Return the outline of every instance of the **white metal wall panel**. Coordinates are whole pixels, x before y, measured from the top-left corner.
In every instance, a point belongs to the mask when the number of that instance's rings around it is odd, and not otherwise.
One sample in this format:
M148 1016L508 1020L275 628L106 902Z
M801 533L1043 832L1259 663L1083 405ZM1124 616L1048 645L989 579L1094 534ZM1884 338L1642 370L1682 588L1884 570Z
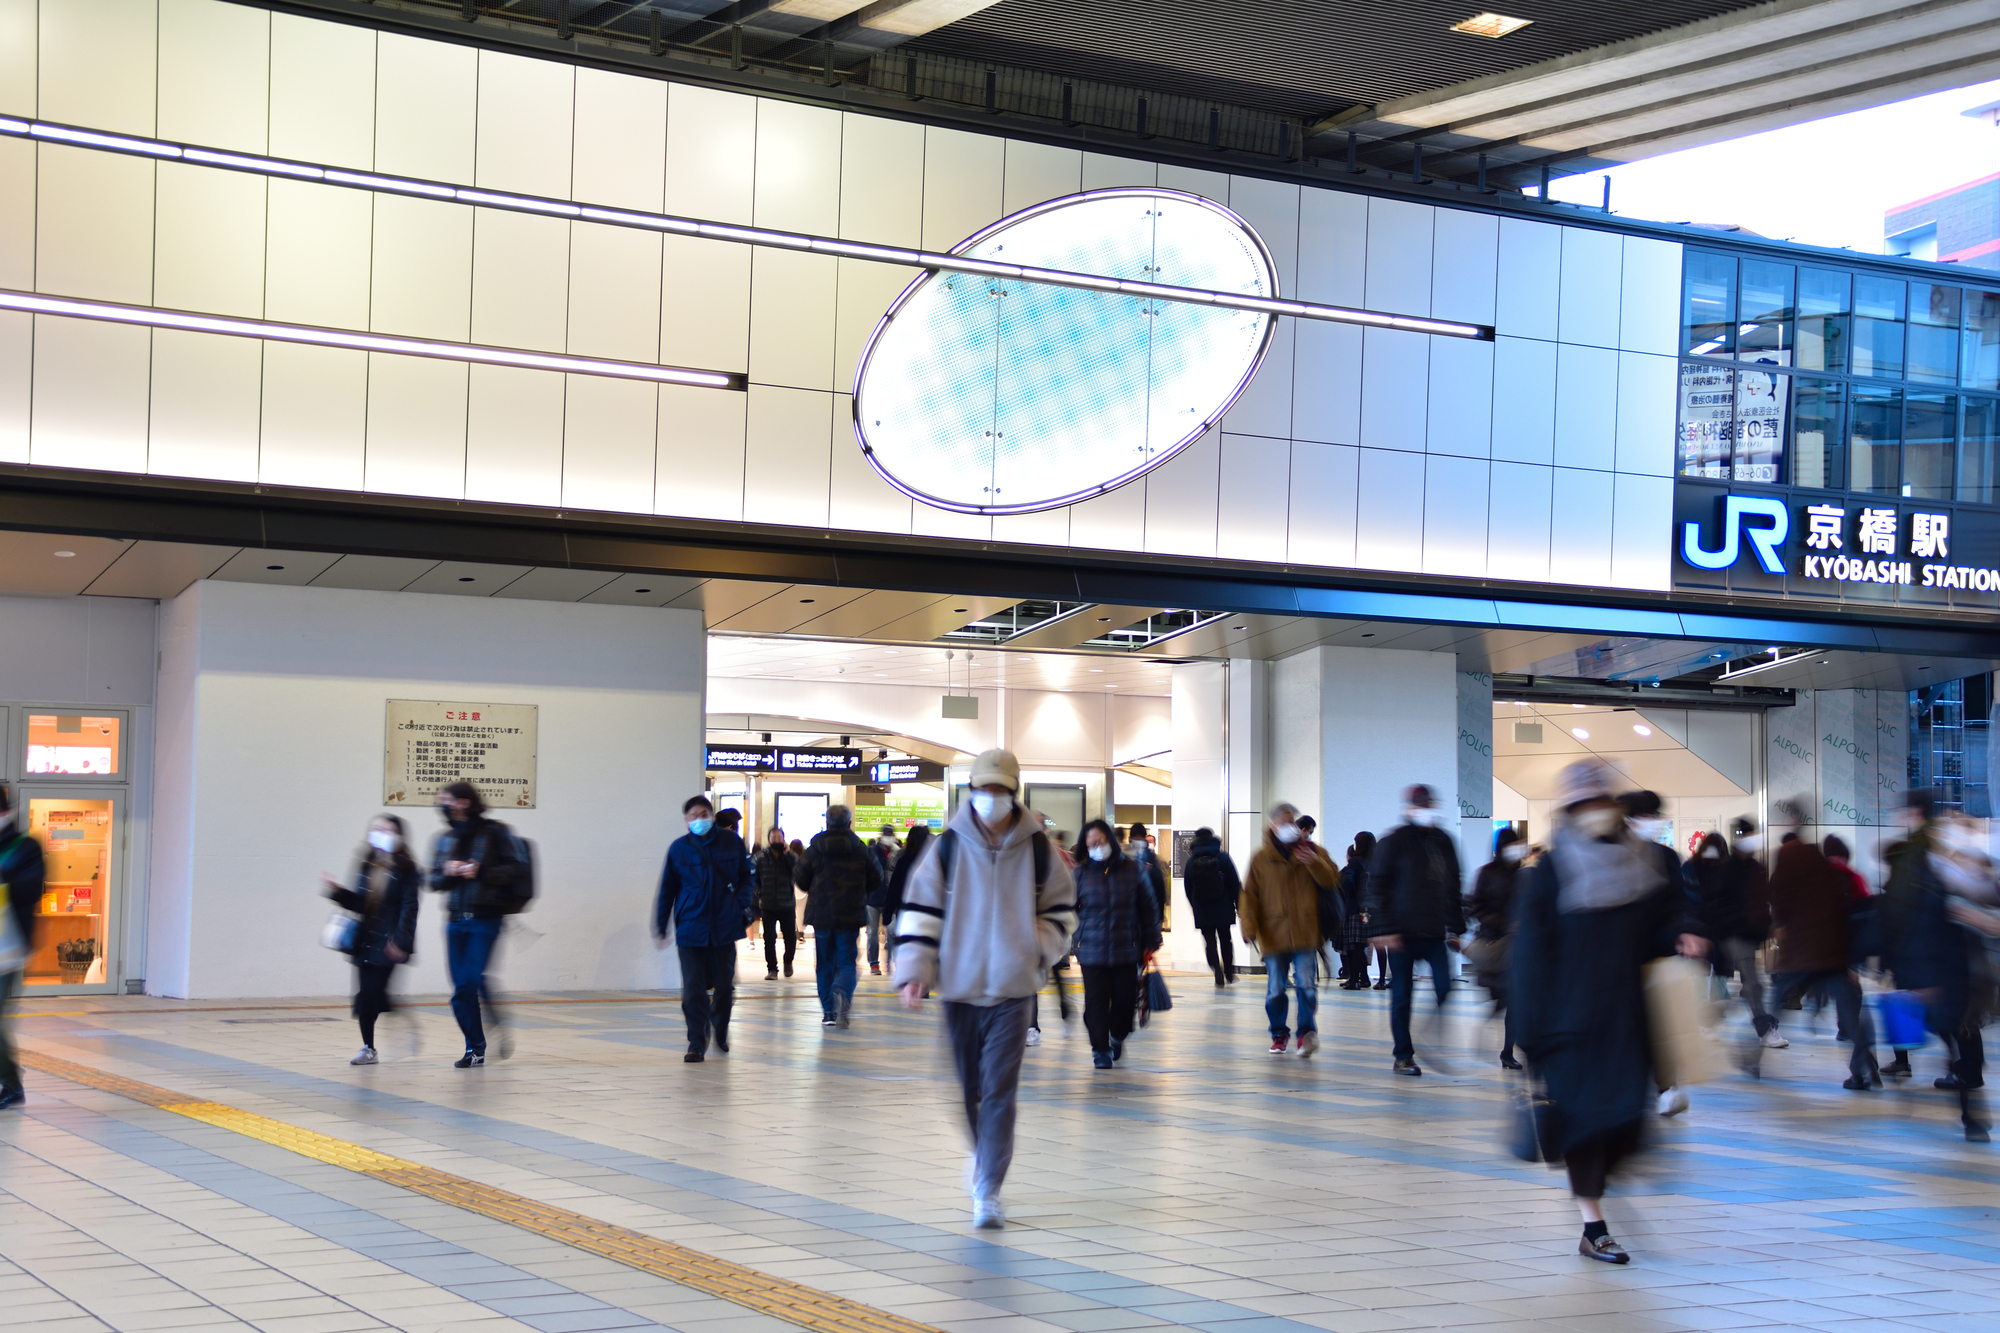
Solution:
M1005 142L997 137L934 127L925 130L922 241L925 248L947 249L1001 216Z
M482 50L478 59L477 126L473 183L482 187L562 198L570 194L572 127L576 98L574 67L557 61L541 60Z
M1299 321L1279 320L1273 332L1271 345L1260 368L1236 403L1223 418L1222 426L1227 431L1286 439L1292 435L1292 410L1296 377L1294 368L1295 350Z
M1612 473L1556 467L1553 471L1552 513L1562 517L1551 526L1550 577L1556 581L1587 586L1602 586L1611 582L1611 555L1614 518Z
M471 182L475 168L478 56L476 49L385 33L378 35L376 70L375 170L458 183Z
M1671 586L1670 543L1659 539L1662 533L1671 531L1673 512L1673 478L1619 474L1615 477L1613 510L1614 518L1611 583L1620 587L1666 590Z
M1255 229L1272 255L1280 292L1288 296L1297 288L1301 203L1301 186L1238 176L1231 178L1227 204Z
M34 286L36 190L36 145L16 138L0 142L0 286L30 291Z
M569 247L572 226L567 220L489 209L473 209L470 253L469 338L478 343L560 352L565 349L569 302ZM457 295L439 292L435 311L385 311L378 296L377 318L437 319L436 328L450 328L447 302ZM400 256L384 256L389 263Z
M39 7L39 45L40 70L37 112L42 118L126 133L152 135L156 130L157 0L96 0L82 4L66 0L43 0Z
M861 353L890 303L916 275L916 270L843 258L838 260L837 314L833 387L841 392L852 392Z
M1002 212L1010 215L1039 202L1078 193L1081 181L1082 155L1080 150L1008 139L1004 152Z
M146 471L151 329L38 315L35 332L31 463L42 466L133 472Z
M37 103L39 47L38 32L39 25L38 0L0 0L0 88L6 89L9 109L17 114L34 113Z
M991 529L993 541L1062 547L1070 544L1073 506L1034 513L994 516Z
M1553 470L1545 466L1496 461L1490 466L1487 574L1494 578L1540 581L1548 579L1550 565Z
M574 199L595 204L651 211L663 209L669 84L582 67L576 69L571 192Z
M1336 444L1356 444L1360 440L1361 420L1363 330L1357 326L1303 321L1294 331L1292 436L1300 440Z
M1492 215L1440 207L1434 211L1434 241L1431 313L1434 317L1492 325L1496 306L1499 219Z
M154 163L148 161L45 144L38 146L39 168L36 195L36 290L51 294L144 304L152 300Z
M1080 503L1070 508L1070 543L1074 547L1142 550L1145 518L1145 488L1141 485L1129 485L1118 490ZM925 512L925 506L918 505L918 514Z
M1557 383L1557 346L1552 343L1505 337L1495 338L1493 392L1492 458L1547 466L1552 463Z
M759 103L756 159L754 220L756 225L826 235L839 229L841 192L840 183L842 114L833 110L765 99Z
M891 245L916 246L922 233L924 130L922 125L857 114L847 114L842 117L839 235L844 238Z
M1510 218L1500 220L1496 289L1495 328L1500 335L1553 341L1557 336L1563 228L1551 224Z
M466 435L465 499L512 504L545 505L563 492L563 468L566 376L511 367L476 365L470 367Z
M1283 563L1287 557L1293 444L1288 440L1224 433L1221 437L1221 457L1215 554L1222 559Z
M1347 306L1362 306L1366 301L1367 274L1368 200L1363 196L1322 189L1304 189L1301 198L1298 246L1297 299Z
M1557 336L1561 342L1612 348L1619 346L1619 296L1622 281L1623 239L1619 234L1572 226L1562 228L1561 274Z
M267 150L269 123L270 12L264 10L208 0L159 0L158 132L161 137L199 144L261 153Z
M269 319L351 329L370 328L373 198L360 192L338 191L297 181L268 181L264 313Z
M663 363L743 373L748 367L752 248L727 242L670 236L663 239L659 358Z
M1422 316L1431 314L1432 288L1434 207L1372 197L1368 204L1366 303L1370 309Z
M662 291L662 237L641 230L578 222L570 225L568 287L568 352L649 362L658 358L661 315L657 294Z
M830 449L833 394L754 384L749 389L745 455L743 517L746 522L822 527L827 523L830 486Z
M1493 415L1494 343L1464 339L1436 338L1430 340L1427 452L1484 459L1490 455Z
M156 169L155 272L152 303L169 308L254 317L263 315L264 302L267 181L253 175L219 172L176 163L159 163Z
M753 259L750 310L750 378L757 383L825 391L833 388L835 314L839 261L831 256L758 248Z
M1425 457L1420 453L1409 453L1364 447L1360 452L1355 565L1365 568L1413 570L1421 567L1425 496L1424 491Z
M835 529L908 534L911 528L913 501L887 484L869 464L854 438L850 394L834 394L830 434L830 523Z
M1623 284L1621 294L1620 346L1626 350L1672 356L1679 351L1679 313L1683 247L1674 242L1629 236L1623 238Z
M746 482L746 412L749 395L664 384L659 389L659 423L656 435L656 487L654 511L660 514L739 521L744 517Z
M748 223L752 220L757 150L757 98L675 83L669 85L664 206L667 212L721 222Z
M562 504L567 508L644 513L651 512L655 498L655 475L658 404L656 386L651 383L572 374L568 379L563 454Z
M1229 177L1222 173L1186 167L1170 163L1161 163L1158 169L1158 185L1163 188L1173 189L1201 196L1227 206L1229 194Z
M1616 471L1661 476L1672 476L1675 462L1678 362L1674 357L1624 351L1618 357Z
M368 354L357 351L271 342L265 346L259 480L266 484L349 490L363 489L368 391Z
M0 462L25 464L30 462L31 449L30 410L34 369L33 340L34 317L22 312L0 311Z
M1422 569L1428 573L1471 578L1485 577L1488 563L1487 534L1490 464L1483 458L1432 456L1425 464Z
M468 368L467 364L369 353L365 487L369 491L458 499L463 498L466 449Z
M262 342L164 329L154 331L151 359L151 386L148 467L155 474L255 483L259 480L259 442L262 388Z
M472 248L475 210L448 203L383 195L375 197L370 306L372 330L458 341L468 338L470 323ZM527 221L525 217L509 215L510 220Z
M1082 159L1081 188L1086 191L1119 187L1156 187L1158 183L1158 171L1155 163L1130 158L1085 152Z
M1564 344L1558 346L1554 462L1559 467L1611 470L1615 461L1618 354L1610 349Z
M319 163L365 169L373 166L374 144L376 34L368 28L327 23L280 13L271 15L269 150L272 154Z
M1146 511L1145 548L1146 552L1214 558L1217 540L1217 501L1220 473L1220 432L1212 429L1144 477Z
M1359 449L1350 445L1294 442L1291 447L1287 559L1296 564L1352 568L1355 562L1359 483Z
M916 535L979 541L991 540L994 519L983 516L940 509L916 502L912 510L912 532ZM1142 550L1144 505L1144 486L1123 487L1123 513L1130 514L1130 550Z
M1430 337L1403 330L1368 328L1363 339L1360 442L1366 448L1407 450L1420 453L1425 449Z

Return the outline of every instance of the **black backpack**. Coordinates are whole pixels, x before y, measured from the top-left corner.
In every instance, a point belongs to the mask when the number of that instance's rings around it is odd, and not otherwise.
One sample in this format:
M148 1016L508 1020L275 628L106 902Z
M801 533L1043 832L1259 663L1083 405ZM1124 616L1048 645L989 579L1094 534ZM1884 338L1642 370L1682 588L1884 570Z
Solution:
M480 905L494 908L507 915L522 913L535 896L537 873L535 844L517 833L508 825L499 821L489 821L476 837L487 840L497 836L505 839L509 857L520 867L512 884L506 886L481 886L479 893ZM483 860L479 841L475 841L473 860Z
M1186 894L1192 900L1216 900L1225 896L1226 890L1218 853L1204 851L1193 856L1185 865L1184 881Z

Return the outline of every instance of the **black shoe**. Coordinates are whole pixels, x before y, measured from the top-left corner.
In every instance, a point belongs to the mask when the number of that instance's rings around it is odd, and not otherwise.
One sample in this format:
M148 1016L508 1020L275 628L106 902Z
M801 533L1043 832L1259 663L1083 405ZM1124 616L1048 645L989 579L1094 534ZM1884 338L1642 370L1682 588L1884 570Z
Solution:
M821 1022L823 1027L832 1027L836 1024L833 1014L823 1014Z
M684 1054L683 1059L685 1063L699 1063L704 1061L705 1057L704 1053L695 1051L690 1051Z
M1621 1265L1629 1263L1629 1256L1608 1234L1593 1240L1587 1237L1581 1239L1579 1245L1579 1253L1602 1262Z
M25 1103L25 1095L23 1090L18 1088L0 1090L0 1109L10 1109L18 1107Z
M1954 1073L1939 1078L1934 1081L1934 1087L1939 1090L1952 1091L1961 1090L1962 1082L1958 1076Z
M1115 1038L1111 1041L1110 1056L1114 1063L1122 1058L1123 1050L1123 1039Z
M1101 1070L1114 1068L1114 1059L1110 1051L1092 1051L1093 1067Z
M730 1051L726 1033L719 1029L714 1033L714 1043L719 1052L726 1054Z
M793 965L790 961L783 965L783 975L788 978L793 976Z
M1393 1073L1408 1076L1420 1076L1422 1072L1413 1060L1396 1060L1393 1067Z
M1388 989L1390 984L1389 979L1383 978L1374 983L1372 989L1379 990L1383 990Z
M1510 1054L1502 1054L1499 1063L1502 1068L1513 1071L1519 1071L1523 1069L1523 1065Z
M1216 972L1214 979L1216 988L1220 989L1225 988L1227 983L1225 977L1221 972Z
M766 980L778 979L779 973L775 967L767 967Z
M837 1029L847 1029L850 1025L850 1016L851 1002L848 997L842 995L836 997L836 1009L834 1025Z
M1881 1073L1886 1076L1894 1078L1910 1078L1913 1072L1909 1063L1906 1053L1899 1053L1897 1059L1885 1066L1881 1066Z
M1841 1085L1844 1089L1852 1091L1868 1091L1879 1084L1879 1080L1873 1083L1867 1079L1850 1075Z
M1965 1124L1964 1131L1964 1136L1967 1142L1983 1143L1990 1142L1990 1133L1987 1125L1979 1121Z
M461 1058L454 1063L453 1068L460 1069L483 1066L486 1060L485 1053L468 1050Z

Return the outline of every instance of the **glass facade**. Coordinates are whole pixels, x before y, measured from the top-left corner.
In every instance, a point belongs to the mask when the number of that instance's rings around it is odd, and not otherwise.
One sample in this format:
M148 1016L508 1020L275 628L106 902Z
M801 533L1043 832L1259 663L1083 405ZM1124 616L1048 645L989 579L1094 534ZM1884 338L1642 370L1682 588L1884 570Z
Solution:
M1684 264L1678 470L1686 476L2000 505L2000 291L1689 249Z

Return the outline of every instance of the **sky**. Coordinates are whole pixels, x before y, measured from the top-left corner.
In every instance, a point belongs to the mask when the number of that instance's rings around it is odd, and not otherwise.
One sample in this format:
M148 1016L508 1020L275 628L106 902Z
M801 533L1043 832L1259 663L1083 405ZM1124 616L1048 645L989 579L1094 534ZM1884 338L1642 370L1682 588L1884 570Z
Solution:
M1999 80L1671 154L1556 182L1550 192L1556 200L1600 204L1605 176L1610 176L1612 212L1654 221L1733 223L1772 238L1882 253L1882 215L1892 207L2000 171L2000 128L1960 113L2000 99Z

